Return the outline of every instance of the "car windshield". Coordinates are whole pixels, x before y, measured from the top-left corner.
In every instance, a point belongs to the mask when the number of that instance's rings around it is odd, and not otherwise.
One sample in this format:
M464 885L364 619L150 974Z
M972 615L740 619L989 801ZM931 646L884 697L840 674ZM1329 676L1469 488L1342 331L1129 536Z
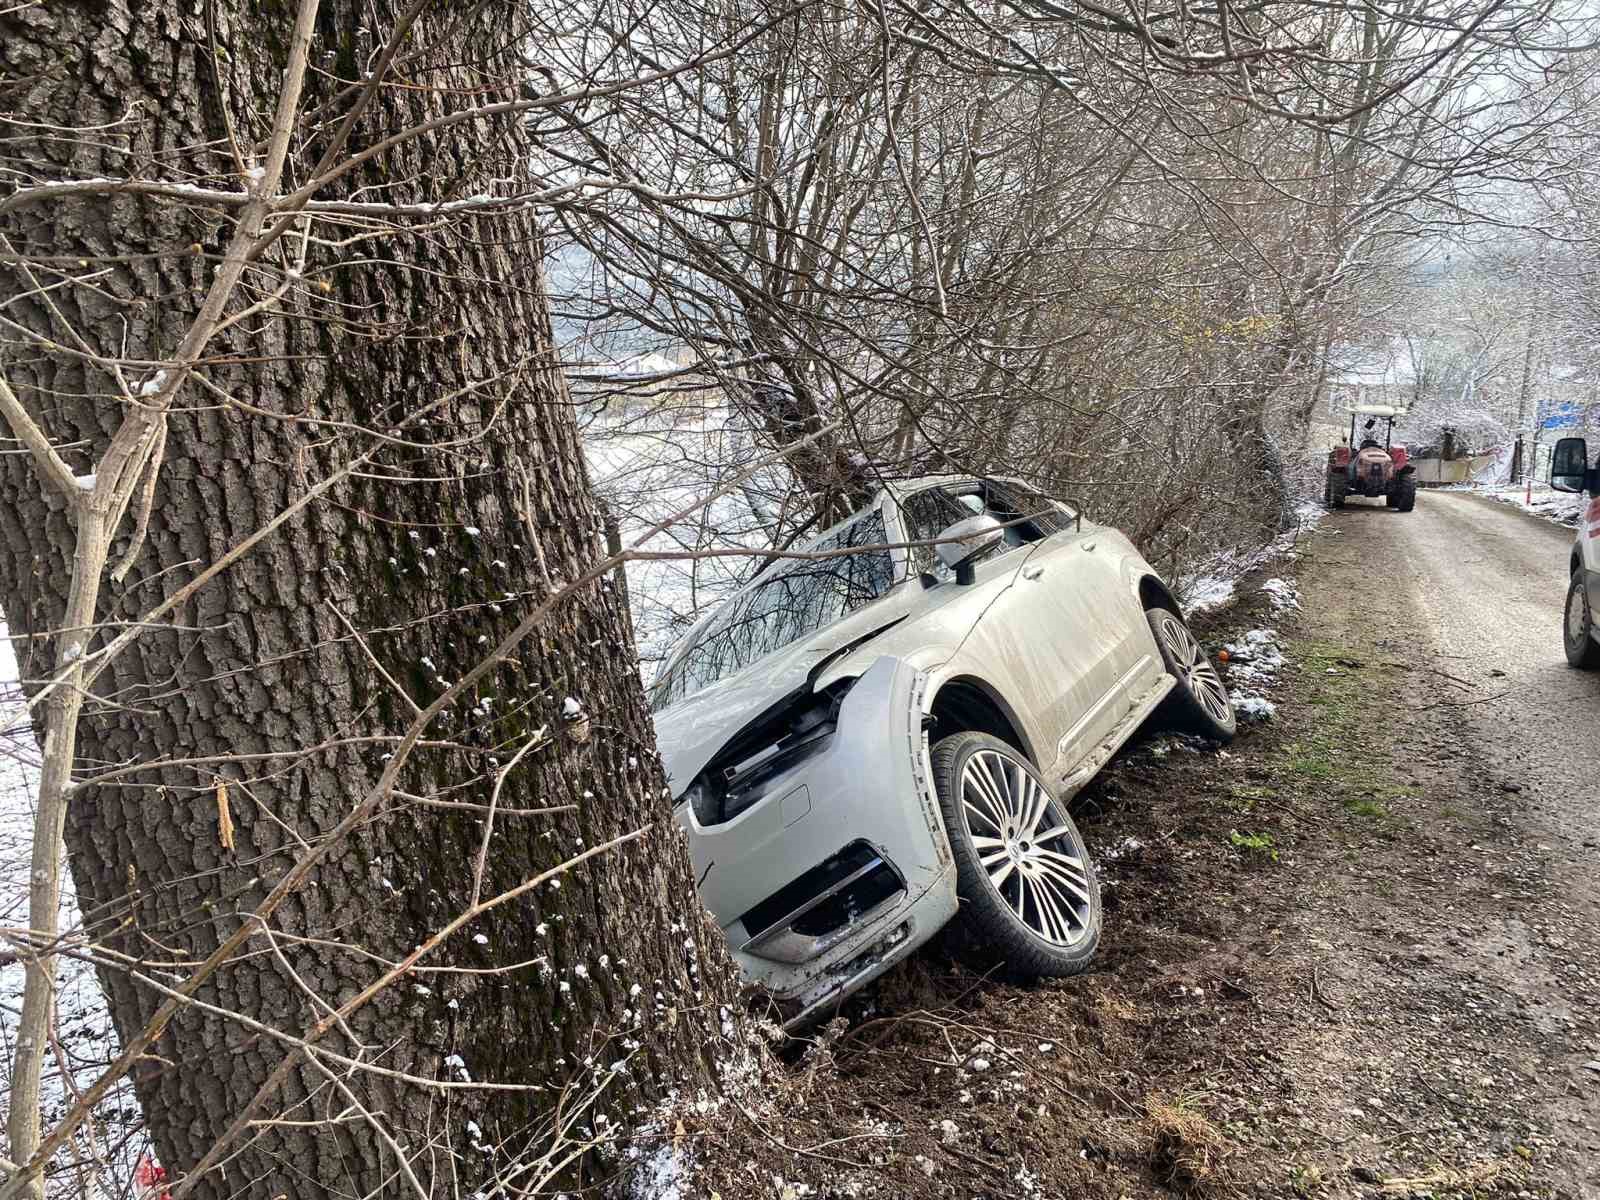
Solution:
M805 553L864 547L859 553L815 559L782 559L769 566L755 584L726 601L670 662L651 694L652 709L659 710L737 672L761 658L836 621L886 592L893 584L893 567L881 514L875 511L860 515L805 547Z

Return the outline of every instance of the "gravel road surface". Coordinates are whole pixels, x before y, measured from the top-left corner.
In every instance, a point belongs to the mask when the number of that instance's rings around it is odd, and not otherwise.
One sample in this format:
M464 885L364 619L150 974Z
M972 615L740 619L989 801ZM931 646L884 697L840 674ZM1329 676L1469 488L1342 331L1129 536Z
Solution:
M1425 492L1410 515L1356 502L1326 521L1310 570L1307 625L1364 637L1370 650L1408 664L1409 682L1391 704L1397 763L1412 765L1429 804L1412 817L1438 839L1396 899L1415 915L1389 924L1392 942L1371 944L1349 982L1373 990L1362 1002L1377 1031L1374 1067L1391 1067L1437 1101L1426 1107L1467 1137L1502 1134L1567 1196L1600 1197L1600 674L1573 671L1564 660L1560 630L1573 532L1500 503L1460 493Z

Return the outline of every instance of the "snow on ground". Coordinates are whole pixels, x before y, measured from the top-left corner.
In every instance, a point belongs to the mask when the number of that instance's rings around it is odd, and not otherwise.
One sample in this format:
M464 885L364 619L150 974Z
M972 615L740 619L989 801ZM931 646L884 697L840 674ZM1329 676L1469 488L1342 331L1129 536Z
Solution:
M1251 629L1223 648L1227 656L1227 682L1233 707L1240 718L1252 721L1267 721L1276 714L1276 707L1266 694L1287 661L1277 632L1269 628ZM1275 580L1281 585L1291 593L1294 589L1280 580ZM1277 595L1269 592L1277 603Z
M1530 492L1526 484L1511 484L1495 486L1463 485L1444 490L1472 492L1520 508L1524 511L1570 528L1575 528L1590 504L1590 499L1583 495L1557 492L1546 484L1535 483Z
M1300 608L1299 593L1292 583L1280 578L1270 578L1261 584L1260 590L1267 595L1276 613Z
M1186 613L1192 617L1224 607L1233 600L1239 580L1273 559L1282 557L1293 558L1295 545L1300 537L1311 532L1325 515L1320 503L1308 501L1298 505L1295 514L1295 526L1270 542L1252 549L1230 549L1218 552L1178 579L1176 587Z
M0 925L20 929L28 926L28 882L39 766L39 751L20 696L18 668L6 628L0 624ZM47 1055L43 1085L45 1126L65 1111L71 1098L62 1075L63 1063L79 1089L89 1086L118 1050L107 1008L91 967L79 958L57 957L57 1017L55 1025L60 1054ZM138 1114L131 1093L113 1092L102 1106L97 1132L101 1152L113 1162L102 1191L114 1195L133 1178L135 1164L146 1148L142 1137L127 1137ZM25 974L19 961L0 966L0 1093L8 1097ZM76 930L80 917L69 877L60 904L59 929ZM61 1194L78 1194L64 1179Z
M630 1172L627 1200L685 1200L684 1188L690 1175L691 1164L688 1155L671 1143L658 1146Z

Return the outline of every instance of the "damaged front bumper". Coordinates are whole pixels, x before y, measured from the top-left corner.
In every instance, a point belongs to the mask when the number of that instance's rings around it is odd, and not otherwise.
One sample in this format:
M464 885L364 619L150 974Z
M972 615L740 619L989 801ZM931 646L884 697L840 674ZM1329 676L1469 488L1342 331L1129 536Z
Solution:
M789 1029L807 1024L930 939L957 911L955 870L933 785L924 720L927 676L900 660L882 657L850 686L840 705L832 734L821 749L764 779L761 798L725 822L702 826L691 803L680 804L676 815L686 831L702 900L718 920L747 979L773 995Z

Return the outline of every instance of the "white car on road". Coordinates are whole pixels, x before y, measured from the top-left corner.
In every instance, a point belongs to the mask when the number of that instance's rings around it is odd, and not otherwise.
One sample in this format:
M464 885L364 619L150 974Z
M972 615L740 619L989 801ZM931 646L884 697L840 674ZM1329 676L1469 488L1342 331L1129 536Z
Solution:
M1552 461L1551 484L1555 490L1571 493L1586 493L1594 498L1580 518L1570 558L1570 579L1564 614L1564 643L1568 661L1575 667L1591 668L1600 667L1600 629L1594 614L1600 611L1600 460L1591 467L1585 438L1563 438L1558 441Z
M791 1028L818 1016L932 937L962 907L979 934L1020 974L1063 975L1083 969L1098 942L1101 909L1096 874L1066 803L1158 707L1177 724L1221 742L1232 738L1236 721L1220 676L1187 627L1173 595L1126 538L1015 480L938 477L889 486L863 511L822 534L796 557L780 558L698 624L669 655L652 690L656 729L703 900L720 924L747 979L767 989Z

